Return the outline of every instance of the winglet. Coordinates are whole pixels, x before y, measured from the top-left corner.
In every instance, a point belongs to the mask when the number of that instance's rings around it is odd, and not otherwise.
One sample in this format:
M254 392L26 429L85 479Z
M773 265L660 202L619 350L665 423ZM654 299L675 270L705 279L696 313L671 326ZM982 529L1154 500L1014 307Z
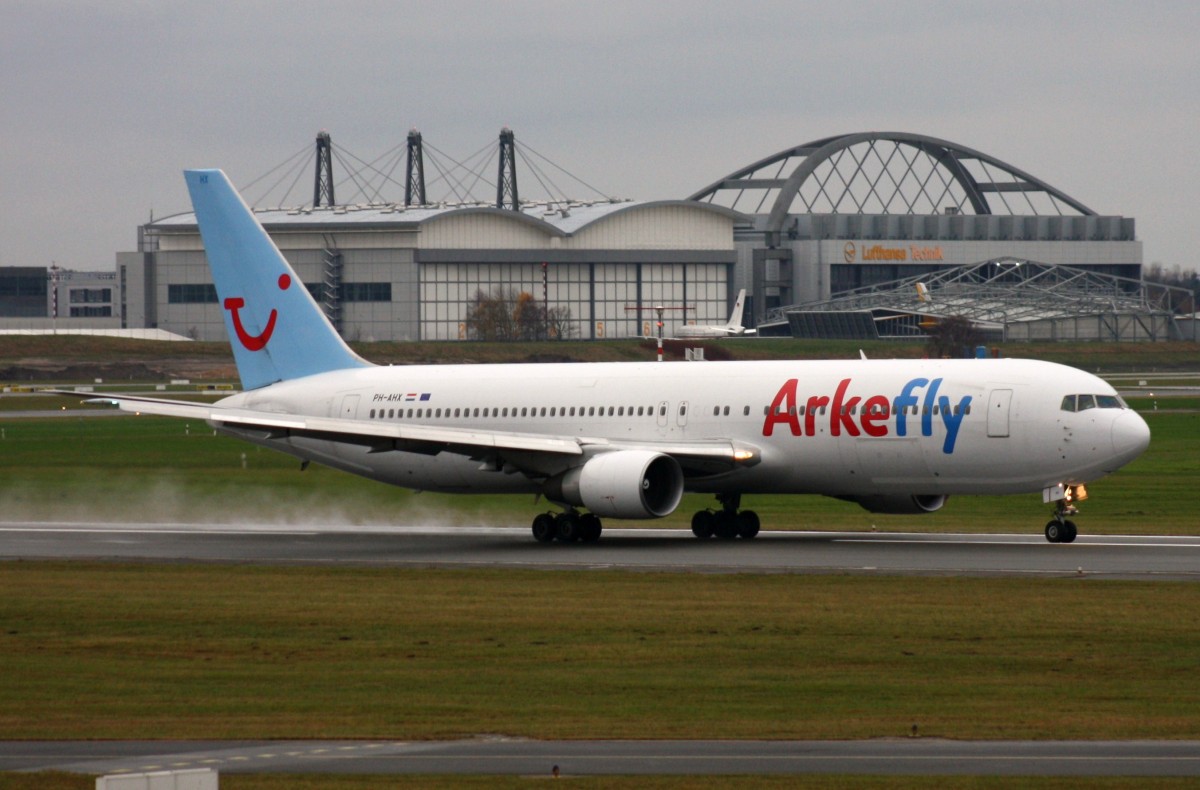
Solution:
M185 177L243 387L250 390L280 381L329 371L370 365L348 347L329 322L318 305L221 169L185 171Z

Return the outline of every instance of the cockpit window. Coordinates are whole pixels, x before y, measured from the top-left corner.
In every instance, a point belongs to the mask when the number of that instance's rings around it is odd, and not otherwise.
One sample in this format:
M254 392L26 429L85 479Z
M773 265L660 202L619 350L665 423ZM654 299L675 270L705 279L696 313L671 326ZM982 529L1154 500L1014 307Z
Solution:
M1061 406L1061 410L1071 412L1079 412L1095 408L1108 409L1124 409L1129 407L1119 395L1105 395L1079 394L1064 396Z

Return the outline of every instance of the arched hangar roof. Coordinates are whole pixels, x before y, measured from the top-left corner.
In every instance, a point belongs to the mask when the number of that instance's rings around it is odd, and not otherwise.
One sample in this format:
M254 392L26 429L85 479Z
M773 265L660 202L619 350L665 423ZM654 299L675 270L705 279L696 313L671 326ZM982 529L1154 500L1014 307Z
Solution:
M748 218L733 209L717 204L701 204L687 200L660 200L656 201L588 201L564 203L535 202L522 203L520 211L500 209L488 204L446 204L407 207L396 204L384 204L267 209L255 209L255 215L267 229L297 231L368 230L410 228L437 221L473 215L487 215L539 230L549 237L567 237L578 233L588 227L627 213L663 207L681 208L693 211L700 207L705 213L725 217L734 221L744 221ZM150 225L156 229L194 231L197 224L193 213L185 212L156 220Z
M786 149L729 174L691 196L690 200L725 206L748 214L767 215L765 231L781 231L788 216L799 213L939 214L943 213L1033 215L1096 215L1086 205L1028 173L982 152L930 136L898 132L862 132L828 137Z

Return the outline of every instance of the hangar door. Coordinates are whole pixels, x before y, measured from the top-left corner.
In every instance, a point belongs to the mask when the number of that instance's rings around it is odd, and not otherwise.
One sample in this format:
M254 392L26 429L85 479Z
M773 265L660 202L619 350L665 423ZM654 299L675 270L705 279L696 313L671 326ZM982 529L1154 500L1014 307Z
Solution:
M1009 436L1009 412L1012 393L1011 389L998 389L990 392L987 419L987 437L1002 438Z

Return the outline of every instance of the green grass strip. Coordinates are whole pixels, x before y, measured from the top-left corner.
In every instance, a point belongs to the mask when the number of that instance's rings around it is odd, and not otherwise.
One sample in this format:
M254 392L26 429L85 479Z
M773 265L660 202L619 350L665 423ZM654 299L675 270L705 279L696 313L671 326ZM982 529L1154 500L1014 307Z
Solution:
M452 738L492 732L541 738L854 738L904 736L916 723L922 735L956 738L1198 738L1200 722L1200 584L1042 580L483 571L397 570L20 562L0 567L0 738Z

